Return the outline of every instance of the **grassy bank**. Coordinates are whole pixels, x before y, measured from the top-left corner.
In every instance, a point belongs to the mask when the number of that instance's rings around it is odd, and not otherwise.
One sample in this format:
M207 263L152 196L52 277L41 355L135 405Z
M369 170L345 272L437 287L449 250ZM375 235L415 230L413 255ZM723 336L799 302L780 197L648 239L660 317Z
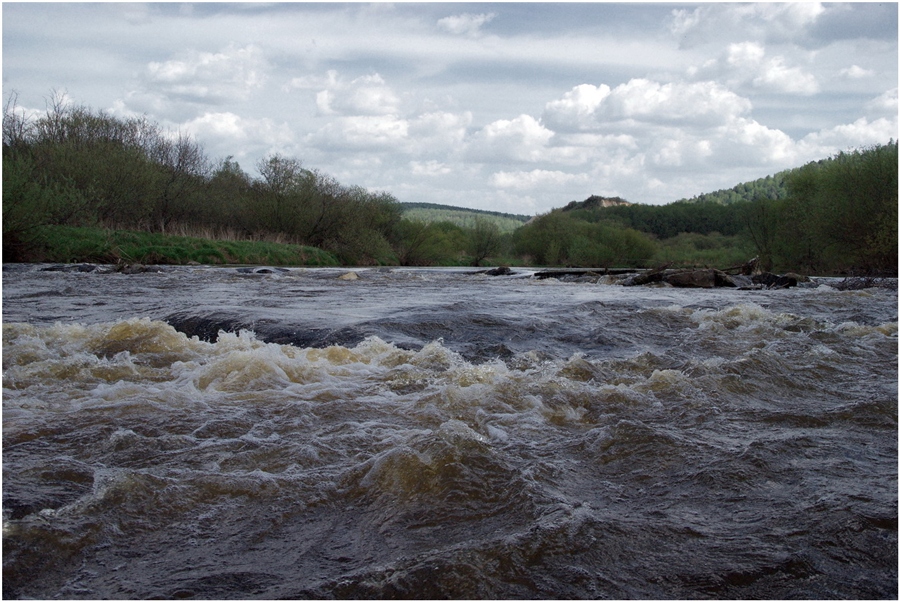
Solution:
M70 262L168 264L180 265L194 262L202 264L243 264L289 266L338 266L339 262L334 255L313 247L276 243L264 241L239 241L215 240L142 232L59 226L45 226L43 232L42 248L34 258L38 261L70 263Z

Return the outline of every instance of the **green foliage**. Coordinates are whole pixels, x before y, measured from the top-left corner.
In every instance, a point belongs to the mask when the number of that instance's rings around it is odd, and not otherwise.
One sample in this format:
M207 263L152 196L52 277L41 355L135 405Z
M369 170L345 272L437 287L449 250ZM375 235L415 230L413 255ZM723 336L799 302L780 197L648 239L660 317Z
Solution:
M658 206L636 204L607 207L593 210L579 210L571 212L574 217L590 221L613 220L623 225L651 235L659 239L671 238L683 232L693 232L703 234L717 232L727 235L739 234L745 227L743 213L748 203L728 205L710 201L694 202L680 201L671 204Z
M742 265L752 258L754 253L753 245L743 236L726 236L715 232L710 234L688 233L682 233L674 237L660 241L658 250L653 260L655 265L671 264L677 267L706 267L725 268Z
M66 223L68 214L85 204L82 197L73 186L47 180L34 166L34 162L28 155L11 153L3 156L3 199L2 210L3 232L3 257L5 261L27 261L39 256L48 243L44 225L56 223Z
M556 210L539 217L516 232L513 238L514 247L517 253L528 256L536 265L565 265L581 267L607 267L620 266L639 267L646 264L656 251L656 243L645 234L611 221L593 222L577 218L577 213Z
M789 196L784 201L767 205L751 221L751 230L767 228L772 231L770 248L774 264L813 273L896 273L898 252L897 242L898 170L897 142L890 143L840 154L828 160L815 162L790 172L785 181Z
M472 257L472 265L477 267L486 259L490 256L496 255L501 249L501 233L499 228L496 223L484 217L479 216L472 227L469 232L469 243L468 248L469 252Z
M404 218L396 224L391 239L399 264L405 266L454 265L458 264L468 242L466 232L456 224L448 222L439 222L429 223Z
M411 220L416 220L426 223L447 222L452 223L462 228L474 228L478 220L486 220L494 223L502 234L510 233L520 227L531 218L531 216L519 215L472 209L466 209L444 205L425 203L400 203L404 218Z
M326 174L305 168L298 159L271 154L258 164L259 178L250 177L230 156L212 166L199 145L186 135L168 133L144 118L120 118L65 104L59 94L50 99L46 114L32 120L16 107L14 94L6 102L3 120L3 255L5 261L92 259L98 261L253 262L252 256L270 263L340 262L345 265L480 265L487 261L592 267L640 266L663 263L725 267L745 262L755 253L765 270L815 273L897 273L897 142L857 150L720 191L661 206L648 206L595 196L536 217L421 203L400 204L392 195L341 184ZM137 231L165 233L201 230L225 240L209 243L137 240ZM132 231L122 235L76 233L63 226L98 226ZM247 249L240 244L267 240L286 242L288 251Z
M32 121L16 108L14 94L6 104L3 122L5 260L25 260L47 242L42 238L45 225L99 225L110 228L162 232L202 228L252 239L280 238L290 243L318 247L338 257L345 264L366 265L397 262L389 239L402 214L399 205L391 195L343 185L325 174L303 168L298 160L273 154L259 164L260 179L252 179L229 157L213 168L198 144L181 133L171 134L143 118L122 119L81 107L67 106L59 94L50 100L46 114Z
M775 200L787 198L787 188L785 184L786 177L790 174L791 170L787 170L749 182L742 183L730 189L724 189L709 193L701 194L690 199L680 199L684 202L708 202L727 205L747 201Z
M260 241L215 241L207 239L168 235L147 232L61 226L45 226L46 237L53 241L40 259L44 261L60 262L87 261L103 263L186 264L190 262L205 264L247 264L270 265L323 266L339 265L337 258L317 248Z

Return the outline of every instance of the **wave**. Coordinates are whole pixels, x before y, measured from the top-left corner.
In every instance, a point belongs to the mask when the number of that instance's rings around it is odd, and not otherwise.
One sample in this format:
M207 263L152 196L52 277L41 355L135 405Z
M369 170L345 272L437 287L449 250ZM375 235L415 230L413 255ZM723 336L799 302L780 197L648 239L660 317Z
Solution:
M220 324L214 338L185 333L166 321L138 318L88 324L3 324L4 492L4 593L9 597L307 597L504 598L889 596L896 593L896 321L877 323L823 319L742 302L721 308L665 304L623 311L589 299L565 316L555 342L541 343L537 319L501 353L484 353L490 339L446 341L409 330L404 345L371 333L364 324L347 343L283 344L234 323L208 321L205 332ZM488 332L519 320L468 312ZM632 339L661 339L635 353ZM588 340L595 346L568 353Z

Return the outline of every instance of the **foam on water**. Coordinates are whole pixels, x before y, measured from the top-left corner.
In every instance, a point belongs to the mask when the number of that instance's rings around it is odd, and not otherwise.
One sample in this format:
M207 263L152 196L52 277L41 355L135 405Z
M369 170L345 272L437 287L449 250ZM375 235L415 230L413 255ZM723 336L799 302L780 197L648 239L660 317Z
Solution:
M463 301L426 296L416 311L425 329L386 314L378 335L361 328L353 343L310 346L272 342L250 329L220 332L213 341L185 335L160 319L134 318L62 323L3 324L5 593L10 597L379 598L882 597L896 594L896 311L871 309L883 297L801 291L793 304L774 294L740 299L666 291L608 293L605 288L515 280L502 286L487 278L477 281L478 295ZM310 275L254 276L246 282L297 286ZM445 331L449 337L407 346L409 333ZM510 294L503 286L519 286L513 310L493 299ZM444 322L421 309L431 305L451 313ZM403 327L403 345L386 339L397 323ZM397 283L429 284L434 279L395 276ZM340 282L340 291L367 285L367 273L356 283ZM547 296L555 303L552 320L543 307ZM542 303L524 302L537 289Z

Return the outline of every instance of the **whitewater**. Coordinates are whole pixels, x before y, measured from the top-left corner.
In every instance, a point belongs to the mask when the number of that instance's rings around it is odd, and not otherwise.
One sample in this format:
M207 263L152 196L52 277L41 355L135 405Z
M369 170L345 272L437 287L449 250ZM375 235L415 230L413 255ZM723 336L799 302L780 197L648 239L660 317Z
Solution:
M536 278L532 269L494 277L473 270L378 268L348 270L181 266L130 274L67 266L3 265L3 598L326 599L762 598L897 599L897 286L842 292L830 278L783 290L689 289L617 286L612 280Z

